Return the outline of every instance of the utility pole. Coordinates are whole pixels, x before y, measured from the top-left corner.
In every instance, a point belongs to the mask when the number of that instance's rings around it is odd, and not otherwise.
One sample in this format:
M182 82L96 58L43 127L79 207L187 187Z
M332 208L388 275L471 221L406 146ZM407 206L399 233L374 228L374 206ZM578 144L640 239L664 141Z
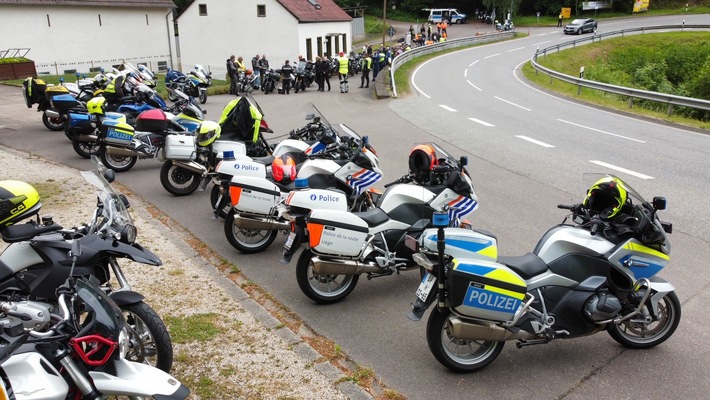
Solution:
M384 49L385 45L386 25L386 18L387 0L383 0L383 25L382 42L382 46Z

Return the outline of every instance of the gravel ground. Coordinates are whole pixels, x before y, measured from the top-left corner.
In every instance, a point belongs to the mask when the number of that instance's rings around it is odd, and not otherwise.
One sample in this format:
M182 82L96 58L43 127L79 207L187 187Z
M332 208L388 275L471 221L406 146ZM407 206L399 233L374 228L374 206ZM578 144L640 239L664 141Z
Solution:
M133 288L146 296L146 301L166 322L173 337L175 358L172 373L192 390L191 399L341 399L370 397L366 392L345 378L343 373L299 336L268 312L243 290L204 258L178 234L152 216L142 201L128 194L132 205L131 212L139 232L138 242L161 257L164 265L155 267L119 260ZM96 204L95 190L81 176L78 170L55 164L28 154L0 147L0 159L4 160L0 173L0 180L13 179L30 183L41 193L43 206L40 215L52 215L55 222L70 227L90 220ZM198 320L207 323L209 328L200 336L176 337L177 324L188 322L188 326ZM115 187L121 192L126 193L125 187Z

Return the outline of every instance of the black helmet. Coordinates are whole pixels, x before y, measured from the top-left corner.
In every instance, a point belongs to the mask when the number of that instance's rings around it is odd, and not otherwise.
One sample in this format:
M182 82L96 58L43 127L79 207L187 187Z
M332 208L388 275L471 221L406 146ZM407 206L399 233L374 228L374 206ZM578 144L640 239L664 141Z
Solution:
M438 164L435 149L431 146L426 144L422 144L414 147L409 156L409 170L410 174L418 184L425 184L429 182L431 178L431 173L435 166Z

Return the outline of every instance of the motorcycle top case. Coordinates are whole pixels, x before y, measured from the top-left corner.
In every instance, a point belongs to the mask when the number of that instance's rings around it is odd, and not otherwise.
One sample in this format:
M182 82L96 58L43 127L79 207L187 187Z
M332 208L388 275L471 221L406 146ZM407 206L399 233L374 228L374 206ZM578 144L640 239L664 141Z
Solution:
M344 193L330 190L320 189L298 189L290 192L283 203L289 206L312 210L315 209L321 209L341 211L345 212L348 208L346 195Z
M164 146L164 154L166 159L181 161L193 161L196 157L195 135L187 135L171 134L166 136Z
M79 108L84 110L87 108L73 96L69 94L62 94L51 97L51 103L56 110L61 114L65 114L71 109L75 109Z
M266 178L266 166L262 163L254 161L249 156L237 154L233 159L224 159L219 162L215 170L217 173L239 177L245 176L261 178Z
M511 321L522 304L526 291L526 283L519 275L504 265L485 260L461 258L462 259L453 259L453 266L447 275L450 303L452 308L462 315L473 318L500 322Z
M164 132L167 128L167 118L165 114L162 110L158 109L153 109L142 112L138 115L135 122L135 129L139 131L154 132Z
M249 176L234 176L231 181L229 191L232 204L235 209L241 212L245 212L263 215L270 215L273 208L277 205L281 198L281 193L278 186L265 178Z
M117 120L111 120L107 119L102 122L101 129L101 133L107 143L121 145L127 146L132 140L134 135L134 128L130 125L124 122Z
M212 151L216 154L219 159L223 158L223 153L226 151L232 151L234 155L247 155L247 150L246 146L243 142L224 140L217 140L212 143Z
M23 83L23 96L25 100L27 107L30 108L34 103L39 103L41 99L45 97L45 91L47 86L44 80L31 77L27 77Z
M339 211L317 209L312 211L309 216L307 222L307 226L310 246L316 253L332 255L349 256L355 256L359 254L365 243L368 233L368 226L366 222L352 213Z
M70 94L70 93L69 89L63 86L47 86L45 90L45 94L47 99L50 100L52 97L60 95Z
M444 229L445 233L445 253L455 258L459 258L478 259L495 262L497 259L497 241L495 237L476 231L470 229L450 227ZM437 228L431 228L425 230L420 237L420 241L421 251L432 253L437 253Z

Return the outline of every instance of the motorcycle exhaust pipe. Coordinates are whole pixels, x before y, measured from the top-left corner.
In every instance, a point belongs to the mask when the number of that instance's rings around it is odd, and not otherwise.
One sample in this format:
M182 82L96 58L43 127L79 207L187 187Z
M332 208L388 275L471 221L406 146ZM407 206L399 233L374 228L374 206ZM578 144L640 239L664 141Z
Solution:
M98 139L97 135L91 134L80 134L75 138L80 142L96 142Z
M250 216L248 217L244 217L240 215L235 215L234 220L234 225L239 228L243 229L258 230L290 230L290 222L286 221L278 221L271 218L255 217Z
M496 341L519 340L531 339L536 336L532 333L521 330L517 332L512 332L492 323L485 324L485 323L464 322L458 316L451 316L447 321L447 329L454 338L466 340L475 340Z
M374 273L383 271L376 264L363 263L352 260L324 260L317 256L316 256L311 259L313 266L314 273L319 274L350 275L355 275L365 273Z
M127 148L111 146L106 146L106 153L110 155L123 156L130 157L139 156L139 154L133 150Z
M191 172L202 175L203 174L207 171L205 167L195 162L190 162L174 161L173 159L173 165L189 170Z
M50 109L48 109L43 112L50 118L60 118L61 116L57 111Z

